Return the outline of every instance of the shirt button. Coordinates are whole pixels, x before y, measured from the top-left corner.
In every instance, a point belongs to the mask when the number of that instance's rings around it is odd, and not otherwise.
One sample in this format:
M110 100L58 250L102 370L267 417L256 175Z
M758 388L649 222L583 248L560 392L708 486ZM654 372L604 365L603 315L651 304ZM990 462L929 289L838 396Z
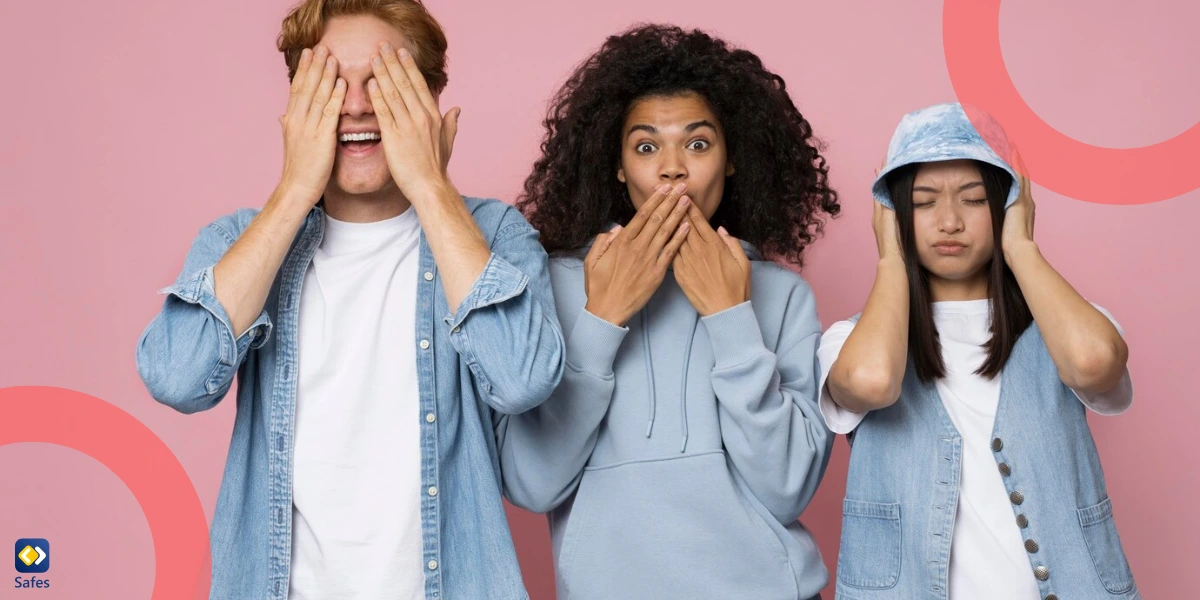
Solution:
M1011 467L1006 463L1001 463L997 466L999 467L999 472L1004 476L1009 476L1011 473Z
M427 340L421 340L419 344L420 348L423 349L428 349L431 343Z
M432 486L428 488L428 495L432 497L433 497L437 496L438 492L438 490L436 486Z
M1039 548L1038 544L1034 540L1030 539L1025 541L1024 546L1028 553L1034 553L1038 552Z
M1019 527L1023 529L1028 527L1029 522L1026 516L1022 514L1018 515L1016 520Z
M1039 581L1044 581L1048 580L1049 576L1049 571L1047 567L1043 566L1039 566L1034 569L1035 576Z
M991 449L995 452L1000 452L1003 447L1003 441L999 438L994 438L991 443Z
M1023 503L1024 499L1023 494L1019 491L1013 491L1010 495L1010 501L1015 505L1019 505Z
M434 277L433 273L428 271L424 273L424 279L427 281L431 281L435 278Z
M459 333L461 328L458 326L457 326L453 328L452 333Z
M434 423L436 419L436 418L435 414L431 412L426 415L425 419L427 423Z
M1045 597L1045 600L1059 600L1058 596L1054 594L1050 594Z
M438 564L436 560L430 560L427 565L429 570L436 570L438 566Z

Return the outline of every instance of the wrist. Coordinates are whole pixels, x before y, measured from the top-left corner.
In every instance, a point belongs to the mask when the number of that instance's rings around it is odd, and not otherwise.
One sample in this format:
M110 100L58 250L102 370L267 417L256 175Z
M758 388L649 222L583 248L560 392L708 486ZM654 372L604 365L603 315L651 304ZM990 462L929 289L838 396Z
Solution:
M281 182L272 193L263 209L269 209L282 210L288 212L298 212L307 213L321 199L322 194L285 182Z
M584 309L589 313L598 318L618 327L624 327L630 317L607 307L600 306L590 301L585 304Z
M1025 239L1003 244L1003 251L1005 259L1011 268L1015 262L1019 262L1027 258L1035 257L1040 255L1040 250L1035 241L1029 239Z
M881 271L884 270L897 269L901 271L906 271L907 267L902 256L897 254L888 253L881 257L877 264L877 270Z
M423 179L411 185L411 195L406 191L409 202L416 206L427 205L431 203L448 201L461 202L461 196L448 177L442 175Z

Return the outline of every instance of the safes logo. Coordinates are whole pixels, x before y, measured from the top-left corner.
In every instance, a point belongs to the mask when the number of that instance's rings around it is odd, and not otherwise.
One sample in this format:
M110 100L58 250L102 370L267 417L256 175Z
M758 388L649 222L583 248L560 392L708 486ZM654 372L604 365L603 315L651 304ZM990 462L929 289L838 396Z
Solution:
M50 566L50 545L46 539L36 538L23 538L17 540L15 546L15 567L18 573L46 573ZM17 575L14 579L14 588L36 588L40 589L50 587L50 580L36 577L25 578Z

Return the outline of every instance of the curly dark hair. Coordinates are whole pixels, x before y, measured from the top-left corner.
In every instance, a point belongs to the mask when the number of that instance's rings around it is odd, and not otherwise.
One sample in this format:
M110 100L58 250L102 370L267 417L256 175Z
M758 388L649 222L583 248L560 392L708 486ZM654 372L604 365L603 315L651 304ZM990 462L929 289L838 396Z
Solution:
M756 54L734 47L700 30L686 31L676 26L642 24L607 39L599 50L580 65L553 98L544 123L547 131L540 152L516 205L540 233L543 245L552 255L578 251L611 223L627 223L636 213L625 186L614 176L620 164L622 126L630 108L639 99L696 93L705 99L719 119L726 138L729 159L737 173L727 178L721 203L711 220L713 227L723 225L734 236L751 243L770 259L787 261L801 267L804 248L823 232L824 214L836 216L840 210L836 192L828 185L828 170L820 142L787 93L784 79L765 68Z

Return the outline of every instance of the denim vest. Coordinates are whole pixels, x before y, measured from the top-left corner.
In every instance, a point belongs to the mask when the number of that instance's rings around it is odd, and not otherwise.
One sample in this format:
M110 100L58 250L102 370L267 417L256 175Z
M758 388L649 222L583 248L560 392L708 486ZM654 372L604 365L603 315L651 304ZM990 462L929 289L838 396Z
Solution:
M499 202L466 198L466 204L492 250L492 256L455 314L451 314L424 232L420 238L415 337L420 411L411 416L421 422L422 537L426 600L523 600L527 598L505 515L493 427L501 414L518 414L539 405L555 388L563 370L563 341L550 292L547 257L534 230L515 209ZM262 313L248 330L235 338L230 321L214 292L213 267L250 223L257 211L243 210L219 219L199 232L176 283L165 289L164 307L143 334L136 351L139 373L154 398L184 413L210 409L226 395L237 373L236 419L211 531L213 600L285 600L290 581L294 418L298 379L298 311L303 278L323 235L324 213L315 207L302 225L274 281Z
M1019 339L1001 375L1001 389L991 445L1041 596L1047 600L1141 599L1117 533L1096 448L1086 421L1085 407L1061 379L1035 323ZM951 543L959 494L962 453L961 437L945 410L934 384L920 382L910 360L899 401L887 408L870 412L850 437L852 445L837 573L838 600L880 600L947 599Z

